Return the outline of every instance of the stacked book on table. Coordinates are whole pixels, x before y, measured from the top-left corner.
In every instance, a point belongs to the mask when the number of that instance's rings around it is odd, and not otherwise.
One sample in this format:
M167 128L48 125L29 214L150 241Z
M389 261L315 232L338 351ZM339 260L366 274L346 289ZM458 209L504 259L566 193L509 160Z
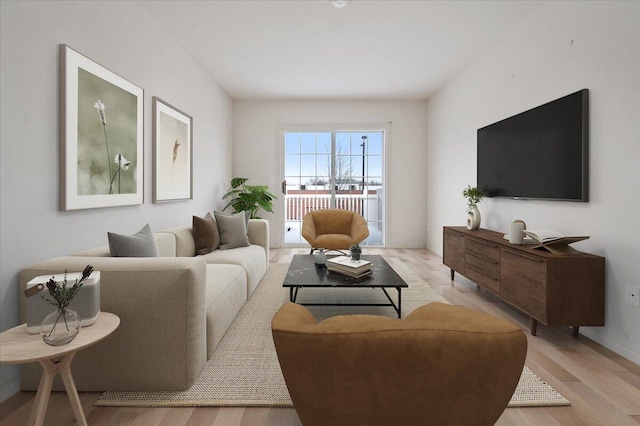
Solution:
M328 258L326 262L327 269L331 272L337 273L354 278L362 278L371 276L372 272L371 267L372 265L370 261L362 260L353 261L350 256L336 256L338 257Z

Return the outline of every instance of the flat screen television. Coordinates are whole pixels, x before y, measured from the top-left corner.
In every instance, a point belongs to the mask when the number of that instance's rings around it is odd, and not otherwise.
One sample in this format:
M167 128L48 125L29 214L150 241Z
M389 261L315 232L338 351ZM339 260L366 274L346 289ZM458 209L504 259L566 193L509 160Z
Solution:
M535 199L588 202L588 88L574 93L479 129L477 133L477 187L489 197L504 197L518 199Z

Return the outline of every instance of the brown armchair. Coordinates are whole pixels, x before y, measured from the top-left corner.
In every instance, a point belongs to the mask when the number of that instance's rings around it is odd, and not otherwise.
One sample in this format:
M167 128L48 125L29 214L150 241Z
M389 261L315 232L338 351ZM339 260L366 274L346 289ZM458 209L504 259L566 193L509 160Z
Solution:
M323 248L329 250L335 250L348 249L351 245L360 243L369 236L369 232L367 224L364 218L359 214L349 210L339 209L321 209L309 212L304 216L302 226L302 236L308 241L311 246L311 253L318 248Z
M507 321L460 307L433 302L415 310L403 320L371 315L350 315L333 317L318 323L305 307L288 302L275 315L272 321L272 334L283 375L296 410L304 426L325 425L493 425L507 406L516 387L523 368L527 349L527 338L519 327Z

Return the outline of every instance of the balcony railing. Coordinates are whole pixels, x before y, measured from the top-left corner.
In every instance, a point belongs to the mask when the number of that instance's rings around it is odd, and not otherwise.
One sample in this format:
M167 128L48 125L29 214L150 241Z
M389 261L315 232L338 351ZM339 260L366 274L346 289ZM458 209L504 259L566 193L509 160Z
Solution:
M302 220L305 214L311 211L321 209L332 208L331 203L331 194L318 193L312 190L310 191L301 190L299 191L288 191L285 197L285 220L289 221ZM336 208L344 209L356 212L366 217L366 213L367 207L371 208L370 203L373 201L376 205L375 212L378 211L377 207L379 195L376 190L368 190L366 197L362 192L358 193L348 192L343 194L339 193L335 195Z

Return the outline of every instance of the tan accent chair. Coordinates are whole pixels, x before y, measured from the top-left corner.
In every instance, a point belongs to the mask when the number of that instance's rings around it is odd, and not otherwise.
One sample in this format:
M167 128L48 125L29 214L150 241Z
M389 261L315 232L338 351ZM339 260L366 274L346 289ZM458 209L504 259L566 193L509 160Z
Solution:
M302 236L308 241L311 246L311 254L315 249L322 248L329 250L335 250L348 249L351 245L360 243L369 236L369 232L367 224L364 218L359 214L350 210L338 209L321 209L309 212L303 217L302 232Z
M460 307L434 302L416 309L404 320L372 315L354 315L336 316L318 323L305 307L288 302L275 315L272 321L272 333L283 375L296 410L304 426L325 425L493 425L507 406L519 380L524 364L527 348L527 337L519 327L507 321Z

